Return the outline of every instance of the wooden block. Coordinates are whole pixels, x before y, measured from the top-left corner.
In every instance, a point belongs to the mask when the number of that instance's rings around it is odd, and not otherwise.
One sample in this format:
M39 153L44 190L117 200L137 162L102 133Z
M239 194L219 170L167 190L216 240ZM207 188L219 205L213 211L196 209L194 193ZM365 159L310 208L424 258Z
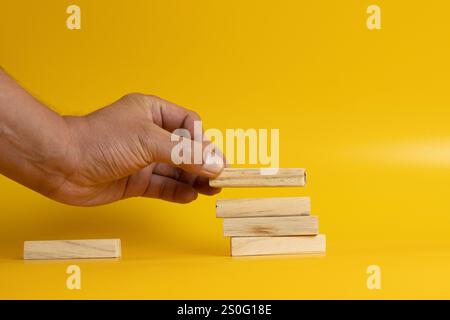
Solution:
M310 235L314 235L318 234L318 216L288 216L286 217L262 217L240 218L224 218L223 227L224 236L240 237L265 236L279 236Z
M282 237L239 237L231 239L231 252L232 256L243 256L266 255L280 255L303 254L325 254L326 248L326 239L325 235L321 234L316 236L304 236Z
M95 240L65 240L43 241L25 241L24 246L24 259L29 260L42 260L65 259L81 259L104 258L119 258L121 255L121 244L120 239L97 239Z
M260 198L238 199L218 199L216 202L216 216L219 218L247 217L293 216L301 215L306 216L310 214L310 197L286 197L284 198Z
M306 182L306 173L304 169L286 168L280 168L275 174L263 174L261 169L257 168L248 169L236 168L225 168L221 174L216 178L209 181L210 186L215 187L283 187L304 186Z

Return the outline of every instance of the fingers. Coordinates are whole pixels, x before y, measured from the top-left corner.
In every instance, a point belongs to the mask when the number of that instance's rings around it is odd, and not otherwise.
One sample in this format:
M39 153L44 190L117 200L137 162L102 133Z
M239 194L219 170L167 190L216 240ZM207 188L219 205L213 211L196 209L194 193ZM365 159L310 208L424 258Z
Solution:
M148 140L156 141L149 146L153 162L161 162L179 167L188 172L201 176L209 178L213 178L220 174L224 167L224 160L222 154L214 145L209 142L203 142L195 141L172 134L160 128L156 128L151 132L152 136Z
M224 160L221 153L210 141L203 141L203 130L201 126L200 119L197 113L155 96L146 96L150 103L153 121L156 125L153 131L154 137L148 137L154 141L149 147L153 147L151 151L153 157L152 161L168 163L181 168L188 172L203 176L210 178L216 177L223 170L224 164ZM179 129L185 129L184 132Z
M196 199L198 195L192 186L175 180L171 178L166 177L155 174L153 174L146 190L141 196L155 198L178 203L188 203Z
M177 129L187 129L190 133L192 140L196 140L201 141L201 137L197 137L194 130L195 122L198 121L197 125L199 126L197 130L199 135L202 134L201 119L197 113L160 98L152 96L152 112L154 123L167 131L172 132Z
M199 177L167 164L158 163L146 167L125 179L123 184L124 190L121 199L145 196L143 197L161 198L168 201L183 203L189 202L195 200L198 194L212 195L218 193L221 189L209 187L209 178Z
M165 176L186 183L191 184L189 180L190 179L182 179L186 176L191 175L195 177L193 174L190 174L181 169L182 168L175 167L172 165L164 163L156 163L153 169L153 173L163 176Z
M165 176L173 179L190 185L198 192L205 195L214 195L220 192L221 190L220 188L216 188L209 186L209 179L205 177L198 176L194 174L185 171L180 168L175 167L169 164L159 163L154 166L153 173L157 174L161 176Z
M194 189L198 192L205 195L209 195L211 196L217 194L221 192L221 188L215 188L210 186L209 183L209 179L205 177L197 176L193 185Z

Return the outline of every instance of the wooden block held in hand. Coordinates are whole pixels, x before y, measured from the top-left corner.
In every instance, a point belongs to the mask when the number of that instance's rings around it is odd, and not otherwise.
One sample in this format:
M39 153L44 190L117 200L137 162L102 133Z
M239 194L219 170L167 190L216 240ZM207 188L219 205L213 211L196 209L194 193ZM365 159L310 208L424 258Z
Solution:
M326 248L326 236L321 234L316 236L271 237L239 237L231 239L231 252L232 256L243 256L266 255L280 255L303 254L325 254Z
M277 236L314 235L318 234L318 216L288 216L286 217L262 217L240 218L225 218L223 222L223 230L224 236L238 237Z
M209 181L210 186L215 187L285 187L304 186L306 182L306 173L304 169L288 168L280 168L276 173L270 174L263 174L262 168L241 169L243 168L225 168L218 177Z
M301 215L306 216L310 214L310 197L286 197L284 198L260 198L238 199L218 199L216 202L216 216L219 218L247 217L293 216Z
M42 241L24 241L24 260L43 260L66 259L83 259L106 258L119 258L121 255L121 244L120 239L97 239L93 240L64 240Z

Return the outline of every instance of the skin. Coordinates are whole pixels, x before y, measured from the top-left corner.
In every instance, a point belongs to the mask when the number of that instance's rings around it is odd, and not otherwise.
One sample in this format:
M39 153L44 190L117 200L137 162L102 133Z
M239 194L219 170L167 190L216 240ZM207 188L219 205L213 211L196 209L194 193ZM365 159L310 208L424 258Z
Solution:
M47 197L63 203L79 206L92 206L105 204L131 197L145 197L156 198L179 203L187 203L197 199L198 193L209 195L217 194L220 190L209 186L209 179L217 176L223 169L223 160L216 163L186 164L176 165L172 163L171 156L172 147L179 142L171 141L171 133L176 129L182 128L189 130L193 138L194 120L201 120L196 113L154 96L139 94L127 95L110 105L85 116L62 116L53 111L30 95L0 68L0 173ZM209 142L190 141L191 145L196 144L205 149Z

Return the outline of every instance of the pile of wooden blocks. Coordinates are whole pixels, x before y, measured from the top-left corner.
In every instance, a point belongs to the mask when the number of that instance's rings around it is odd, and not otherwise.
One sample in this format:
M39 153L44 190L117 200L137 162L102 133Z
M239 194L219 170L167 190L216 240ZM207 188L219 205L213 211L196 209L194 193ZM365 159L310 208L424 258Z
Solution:
M306 197L290 197L286 198L220 199L216 202L216 216L224 219L223 226L225 236L231 237L231 256L291 254L325 254L326 240L324 235L318 234L318 217L310 215L310 199ZM119 258L121 254L121 248L120 239L97 239L93 240L64 240L42 241L24 241L24 259L28 260L43 259L70 259ZM304 169L279 169L274 174L260 169L240 169L226 168L218 178L209 181L212 187L289 187L304 186L306 182L306 174Z
M326 249L326 240L325 235L319 234L318 217L310 215L310 197L289 197L287 198L262 198L240 199L219 199L216 203L216 216L223 219L223 235L231 237L231 256L270 255L297 254L324 254ZM304 169L280 169L272 174L266 174L260 169L244 169L226 168L218 178L209 181L212 187L289 187L304 186L306 182L306 174Z

